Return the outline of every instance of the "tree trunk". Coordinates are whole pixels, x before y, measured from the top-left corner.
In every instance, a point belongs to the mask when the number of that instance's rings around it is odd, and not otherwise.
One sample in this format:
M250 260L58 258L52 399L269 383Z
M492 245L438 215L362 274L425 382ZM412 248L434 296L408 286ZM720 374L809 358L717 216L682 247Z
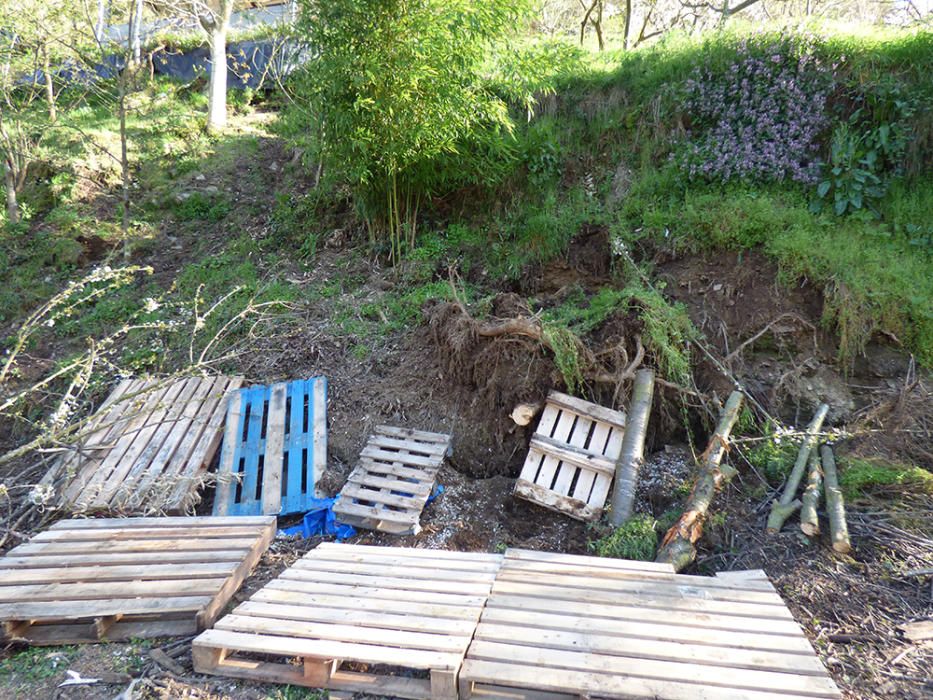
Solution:
M97 17L94 29L94 34L95 40L101 49L107 39L106 34L109 24L108 0L98 0L97 5Z
M599 51L603 51L605 47L604 39L602 31L603 0L597 0L597 14L596 18L593 22L593 26L597 37Z
M821 404L809 426L798 453L795 464L789 476L783 493L779 501L774 501L767 524L767 532L773 534L779 531L788 517L803 505L800 501L795 499L795 494L800 483L811 452L818 442L818 434L828 411L828 405Z
M18 223L20 219L18 207L16 187L16 179L9 158L4 158L4 177L6 192L7 215L10 223Z
M124 247L124 260L129 261L130 194L131 184L131 174L128 157L128 138L126 124L126 103L128 72L132 69L125 65L118 75L117 83L118 91L118 112L120 127L121 166L122 188L122 214L121 229Z
M630 46L630 37L632 13L633 6L632 0L626 0L624 28L623 33L623 49L628 50Z
M846 523L844 501L842 493L839 487L835 461L832 448L824 443L821 447L821 457L825 481L826 501L827 511L830 524L831 539L834 551L844 554L851 552L851 545Z
M704 454L705 458L702 470L695 484L685 511L664 537L655 561L662 563L671 563L677 571L681 571L696 559L696 543L702 535L704 522L714 496L735 475L736 470L728 465L720 466L722 458L728 448L728 439L734 425L738 419L743 397L739 391L733 391L725 406L716 430Z
M230 25L230 15L233 10L233 3L221 0L216 7L212 25L209 32L211 45L211 78L208 101L207 114L207 129L221 129L227 125L227 29Z
M54 123L57 118L53 80L47 46L42 46L42 52L43 70L45 82L45 92L50 121Z
M632 514L639 471L644 461L644 450L647 426L652 404L654 387L654 371L650 369L636 371L630 405L619 460L616 465L616 475L610 515L610 523L617 528L624 523Z
M143 16L143 0L134 0L134 6L129 28L133 61L137 63L141 62L141 28Z
M820 496L822 477L819 454L817 449L812 449L809 458L809 470L807 486L801 500L802 502L800 522L802 531L810 537L819 535L820 531L817 509Z

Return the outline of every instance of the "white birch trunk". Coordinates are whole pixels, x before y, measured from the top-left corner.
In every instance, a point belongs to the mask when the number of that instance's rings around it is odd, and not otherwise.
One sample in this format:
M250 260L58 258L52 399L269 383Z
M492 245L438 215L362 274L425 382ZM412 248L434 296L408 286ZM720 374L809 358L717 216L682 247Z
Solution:
M210 35L211 53L211 69L209 89L208 129L220 129L226 126L227 120L226 99L227 79L226 41L229 12L226 19L219 18Z
M4 158L4 177L6 192L7 215L10 223L19 223L19 214L16 187L16 179L12 168L8 160Z
M636 372L619 460L616 466L616 475L609 521L616 527L622 525L632 514L639 472L644 460L644 450L647 428L653 397L655 375L653 370L646 369Z

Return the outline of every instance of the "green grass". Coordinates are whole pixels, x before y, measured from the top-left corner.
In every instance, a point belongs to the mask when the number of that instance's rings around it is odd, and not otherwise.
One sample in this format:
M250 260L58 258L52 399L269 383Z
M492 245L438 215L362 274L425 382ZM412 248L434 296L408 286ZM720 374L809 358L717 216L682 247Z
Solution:
M73 646L51 648L43 647L29 648L14 654L0 661L0 681L6 683L30 681L40 681L64 674L70 661L77 655L78 649Z
M933 473L918 466L900 464L877 459L865 459L845 457L839 459L840 472L839 480L845 499L856 500L875 495L894 494L907 492L933 496Z

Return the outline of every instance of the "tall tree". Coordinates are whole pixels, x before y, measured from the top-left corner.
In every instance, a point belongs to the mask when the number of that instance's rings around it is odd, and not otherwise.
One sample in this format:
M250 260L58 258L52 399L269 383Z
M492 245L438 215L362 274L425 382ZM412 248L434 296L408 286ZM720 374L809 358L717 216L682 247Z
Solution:
M209 85L209 99L207 125L209 129L219 129L225 127L227 122L226 100L227 92L227 57L226 44L233 7L233 0L208 0L204 5L204 11L199 14L200 23L207 35L210 47L211 59L211 69Z

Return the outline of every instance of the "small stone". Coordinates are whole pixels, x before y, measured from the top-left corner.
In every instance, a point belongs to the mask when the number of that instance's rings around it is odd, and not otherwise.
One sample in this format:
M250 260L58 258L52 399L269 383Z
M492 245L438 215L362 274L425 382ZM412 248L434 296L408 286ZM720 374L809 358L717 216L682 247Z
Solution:
M206 179L205 175L201 173L198 173L194 175L193 179L200 182L205 180Z
M269 166L269 170L273 172L277 172L279 168L278 164L276 162L272 162Z

